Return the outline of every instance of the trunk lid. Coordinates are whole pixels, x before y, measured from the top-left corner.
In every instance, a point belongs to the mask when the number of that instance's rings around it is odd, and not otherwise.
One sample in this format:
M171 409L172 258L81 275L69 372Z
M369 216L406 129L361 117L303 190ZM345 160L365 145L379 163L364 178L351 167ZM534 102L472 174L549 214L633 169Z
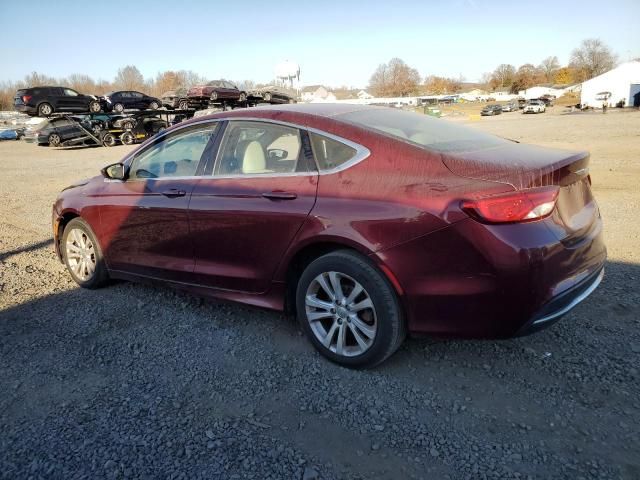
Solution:
M552 185L560 187L555 210L550 217L553 222L548 222L560 240L567 245L577 242L591 231L600 215L590 187L591 183L589 175L589 152L578 152L514 143L479 151L443 156L443 161L449 170L459 176L508 184L517 190Z
M209 96L213 87L211 87L204 85L200 85L198 86L194 86L190 88L187 94L189 96Z

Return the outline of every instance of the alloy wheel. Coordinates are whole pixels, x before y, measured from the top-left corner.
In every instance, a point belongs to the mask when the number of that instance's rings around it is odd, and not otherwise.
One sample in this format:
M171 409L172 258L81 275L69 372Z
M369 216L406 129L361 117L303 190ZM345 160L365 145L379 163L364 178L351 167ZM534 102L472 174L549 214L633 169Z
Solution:
M49 145L55 147L60 145L61 140L59 135L57 134L51 134L49 137Z
M361 355L367 351L372 345L376 336L378 325L376 311L370 296L363 286L353 278L340 272L331 271L322 273L314 278L307 290L305 297L305 308L307 320L313 333L323 346L335 354L350 357Z
M70 269L77 278L82 281L88 281L94 274L96 267L96 254L94 244L85 232L78 228L74 228L68 234L65 247L66 258Z
M52 112L52 108L51 106L47 104L44 104L40 106L40 115L43 116L47 116L51 114Z

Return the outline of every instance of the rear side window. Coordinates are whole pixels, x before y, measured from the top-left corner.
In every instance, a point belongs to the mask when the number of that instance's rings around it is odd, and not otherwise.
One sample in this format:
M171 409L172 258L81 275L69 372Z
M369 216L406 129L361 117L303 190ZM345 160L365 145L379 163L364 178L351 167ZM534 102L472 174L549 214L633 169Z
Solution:
M313 132L309 132L311 142L314 155L320 171L331 170L341 166L353 158L354 158L357 152L356 149L341 142Z

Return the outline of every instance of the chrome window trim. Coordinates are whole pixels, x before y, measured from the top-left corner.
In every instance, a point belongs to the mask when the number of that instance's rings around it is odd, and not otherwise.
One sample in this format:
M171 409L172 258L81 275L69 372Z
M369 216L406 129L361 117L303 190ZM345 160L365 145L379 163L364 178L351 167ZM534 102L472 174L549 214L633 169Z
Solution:
M157 177L149 179L134 179L126 181L169 180L208 179L262 178L308 176L321 175L331 175L345 170L361 162L370 156L370 150L362 145L354 142L343 137L318 129L283 121L258 117L217 117L214 119L205 119L177 127L160 133L156 140L159 140L165 136L196 125L211 123L242 121L252 121L275 124L306 131L311 133L315 133L346 145L352 148L356 151L355 155L348 161L332 169L326 170L320 170L314 154L314 162L316 166L316 172L311 172L271 173L265 174L246 175L242 174L230 175L199 175L180 177ZM125 156L121 163L130 166L127 162L131 161L134 155L141 154L143 151L136 150ZM217 162L220 147L222 143L221 141L215 154L215 161Z

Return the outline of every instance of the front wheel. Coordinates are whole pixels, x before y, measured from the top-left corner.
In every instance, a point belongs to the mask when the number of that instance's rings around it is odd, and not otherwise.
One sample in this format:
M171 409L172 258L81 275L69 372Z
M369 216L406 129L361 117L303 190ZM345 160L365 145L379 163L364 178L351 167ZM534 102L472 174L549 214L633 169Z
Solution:
M93 289L98 288L106 284L108 280L108 275L99 246L91 229L81 218L74 218L65 227L62 238L61 247L64 262L74 281L84 288Z
M99 113L101 110L101 106L99 102L97 101L91 101L88 107L90 112L95 113Z
M384 275L365 257L347 250L340 250L323 256L315 260L304 271L297 285L296 300L297 315L303 330L318 351L332 361L353 368L369 368L381 363L395 352L405 338L405 325L398 299L394 290Z
M179 104L179 109L182 110L187 110L189 106L188 103L189 102L185 100L181 100Z
M117 103L113 105L113 110L118 113L122 113L124 110L124 105L121 103Z
M152 110L157 110L159 107L157 102L151 102L149 105L149 109Z

